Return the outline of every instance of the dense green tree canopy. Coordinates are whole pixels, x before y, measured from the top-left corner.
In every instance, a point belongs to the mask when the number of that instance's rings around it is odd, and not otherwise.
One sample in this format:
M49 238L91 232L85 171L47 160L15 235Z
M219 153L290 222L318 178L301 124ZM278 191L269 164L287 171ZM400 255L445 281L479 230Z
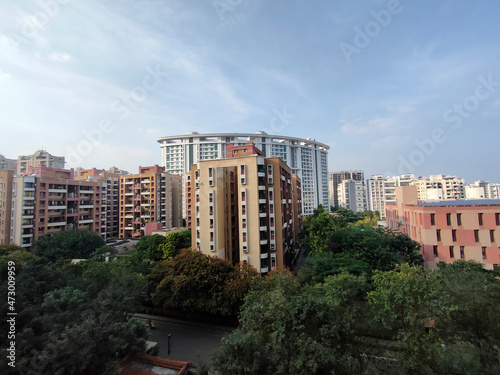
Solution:
M366 280L345 273L327 278L324 284L301 286L291 274L286 272L273 272L266 278L255 284L246 299L241 312L241 326L223 341L222 347L214 358L216 371L220 374L242 374L247 375L256 374L359 374L364 362L351 327L358 310L355 302L366 285Z
M154 305L167 309L176 309L184 311L193 311L224 315L235 315L239 308L254 278L258 276L257 270L246 264L242 264L234 266L228 261L215 257L208 257L199 252L185 249L180 254L157 264L149 277L157 286L156 291L153 296Z
M36 255L48 261L55 261L59 259L88 259L95 250L105 245L104 240L97 234L91 231L74 229L67 231L63 231L51 236L44 236L34 243L33 248Z

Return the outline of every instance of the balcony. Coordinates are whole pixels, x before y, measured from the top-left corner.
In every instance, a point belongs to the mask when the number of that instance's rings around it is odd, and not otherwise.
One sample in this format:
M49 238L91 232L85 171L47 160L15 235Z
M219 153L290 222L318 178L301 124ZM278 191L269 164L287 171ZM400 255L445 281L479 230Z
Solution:
M50 210L66 210L67 208L67 206L65 205L49 205L48 208Z
M50 221L47 225L48 228L53 227L62 226L66 226L66 221L61 221L57 222L54 222L50 223Z
M80 189L80 194L94 194L94 191L92 190L84 190Z
M87 224L92 223L95 221L92 219L85 219L83 220L79 220L79 225Z
M260 245L267 245L268 241L267 239L260 239Z
M263 185L259 185L258 188L258 190L264 190L267 188Z
M264 266L266 267L261 267L261 273L267 273L269 269L268 270L268 266Z
M263 253L261 251L260 258L262 259L266 259L268 258L268 254L267 252Z
M80 204L79 208L82 209L90 209L94 208L94 205L84 204Z
M49 188L48 192L51 193L67 193L67 189L65 188Z

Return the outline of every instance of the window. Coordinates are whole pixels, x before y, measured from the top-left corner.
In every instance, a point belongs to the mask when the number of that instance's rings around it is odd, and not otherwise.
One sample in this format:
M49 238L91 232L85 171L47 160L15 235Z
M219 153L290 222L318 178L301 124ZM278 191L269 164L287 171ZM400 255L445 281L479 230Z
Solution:
M456 230L452 230L452 241L455 242L457 241L457 232Z
M213 193L209 193L209 202L212 203L213 201ZM198 200L199 202L199 197Z
M438 257L438 246L436 245L434 245L433 248L434 257Z
M457 223L460 227L462 224L462 215L461 213L457 213Z
M449 213L446 214L447 225L450 226L451 224L451 214Z
M245 192L243 192L241 193L242 201L245 201L246 200L246 196Z
M483 213L478 213L478 217L479 225L483 225Z
M474 232L475 242L479 242L479 230L474 230Z
M273 214L274 212L274 205L272 204L270 204L270 214Z
M495 232L494 230L490 230L490 240L493 244L495 241Z
M431 225L435 225L435 214L433 213L431 213L430 216L431 221Z
M275 238L275 232L274 231L270 231L270 236L271 238L269 239L274 240Z
M245 229L247 227L246 220L244 217L242 220L242 228Z
M465 258L465 248L464 246L460 246L460 258L463 259Z
M210 230L211 229L213 228L214 220L212 219L211 218L209 222L210 226ZM199 223L199 219L197 219L198 224Z
M487 259L486 248L487 247L482 247L482 257L483 259Z
M247 242L247 236L246 232L243 232L242 236L243 238L243 242Z
M244 205L242 205L242 215L246 215L246 206Z
M441 242L441 230L439 229L436 230L436 235L438 243L440 240Z
M449 246L449 250L450 258L454 258L454 246Z
M274 227L274 219L272 216L270 219L270 227Z
M209 208L209 215L213 215L213 208L211 205Z
M213 176L213 168L209 168L208 170L209 174L209 177L212 178Z
M214 245L210 245L210 250L213 251L214 251Z
M496 225L499 226L500 224L500 213L495 213L495 215Z
M214 233L212 232L210 232L210 241L213 242L214 240Z

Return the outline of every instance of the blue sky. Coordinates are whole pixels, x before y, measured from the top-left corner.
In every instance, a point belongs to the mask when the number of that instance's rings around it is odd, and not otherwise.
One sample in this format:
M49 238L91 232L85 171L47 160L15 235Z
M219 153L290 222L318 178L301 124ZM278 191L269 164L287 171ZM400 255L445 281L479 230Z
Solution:
M500 21L500 2L491 0L417 1L289 1L210 0L190 1L132 0L102 1L48 0L25 0L0 4L0 154L12 158L43 148L53 154L67 156L68 167L107 168L113 165L134 173L140 165L160 164L160 151L156 138L190 132L266 132L314 139L330 145L329 170L363 169L366 175L413 172L417 175L446 174L462 176L468 183L478 179L500 182L498 151L500 108ZM277 113L286 114L285 120L273 121Z

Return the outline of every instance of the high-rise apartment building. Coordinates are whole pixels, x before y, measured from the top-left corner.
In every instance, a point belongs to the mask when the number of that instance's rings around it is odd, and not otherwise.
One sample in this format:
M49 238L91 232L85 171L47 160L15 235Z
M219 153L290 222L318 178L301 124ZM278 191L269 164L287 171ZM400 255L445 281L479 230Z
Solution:
M366 202L366 193L364 181L358 181L347 179L339 183L337 190L338 207L344 208L350 210L354 212L362 212L366 211L367 207Z
M79 169L74 172L79 174L75 176L75 180L92 181L100 183L103 190L102 197L102 213L105 218L105 234L104 239L117 238L119 237L119 205L120 199L119 195L120 187L120 174L110 173L104 170L93 168L91 169Z
M187 178L186 194L187 200L187 221L191 223L192 237L192 247L198 249L208 255L215 255L221 258L228 259L233 263L246 262L255 267L259 272L263 273L290 265L296 253L298 234L302 218L302 196L300 178L291 174L290 168L279 158L266 158L258 153L240 157L240 150L235 150L233 158L200 161L191 167L191 171Z
M43 236L57 233L61 231L76 228L95 232L101 236L105 234L103 227L105 220L101 208L103 191L100 183L87 181L75 181L72 170L57 169L41 166L37 167L29 167L23 176L17 176L13 178L12 189L11 228L10 242L29 249L37 239Z
M12 170L7 170L1 171L0 169L0 245L10 243L11 214L12 194L13 172Z
M432 199L436 199L440 194L432 190L437 189L442 189L442 199L446 200L455 199L465 199L465 183L464 179L453 176L447 176L440 174L442 175L431 175L428 177L419 177L418 180L412 182L411 185L417 185L418 199L422 201ZM427 193L431 189L430 195Z
M305 139L285 136L269 135L265 132L249 133L227 133L199 134L195 132L191 132L185 135L162 137L158 139L161 149L162 166L166 167L166 172L184 175L190 173L190 166L200 161L216 159L227 155L226 148L228 144L239 145L244 145L248 142L253 142L258 149L262 151L264 157L280 157L291 169L291 173L297 175L302 181L302 192L303 210L305 215L310 215L319 204L329 208L328 161L328 152L329 146L318 142L313 139ZM187 176L183 181L183 189L185 189Z
M396 187L401 186L407 186L417 179L413 174L405 174L400 176L384 177L381 175L375 175L368 179L366 184L367 188L367 201L368 209L374 212L379 211L381 219L386 219L386 203L395 200L396 196L395 192Z
M152 230L167 229L182 226L182 205L181 176L165 173L165 168L156 165L151 167L139 167L139 173L120 177L120 223L119 234L120 238L139 238L144 235L151 234Z
M16 171L17 160L13 159L9 159L0 154L0 171L10 170L11 171Z
M57 169L63 169L65 164L65 159L66 158L52 155L44 150L38 150L32 155L22 155L18 157L16 168L17 174L20 175L27 173L29 167L45 167Z
M330 201L330 205L334 208L340 207L339 203L338 194L338 187L341 182L345 180L363 181L364 184L364 171L342 171L340 172L333 172L329 174L329 183Z
M396 200L387 204L387 221L388 227L407 234L412 239L421 244L421 251L427 267L435 268L439 262L451 263L458 259L475 260L485 265L486 269L499 268L500 264L499 242L500 230L500 199L447 200L428 202L419 201L416 186L397 187Z

